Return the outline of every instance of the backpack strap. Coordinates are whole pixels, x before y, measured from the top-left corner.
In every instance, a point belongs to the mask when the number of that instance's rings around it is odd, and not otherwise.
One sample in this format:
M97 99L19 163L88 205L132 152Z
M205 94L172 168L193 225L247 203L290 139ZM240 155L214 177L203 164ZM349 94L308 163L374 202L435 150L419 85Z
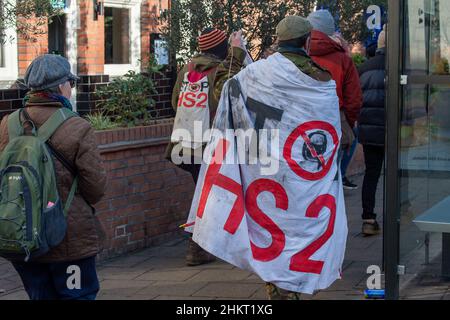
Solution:
M39 138L44 142L47 142L58 128L67 120L73 117L79 117L76 113L66 108L60 108L50 116L50 118L38 129L37 136Z
M78 176L75 176L69 193L64 206L64 213L66 217L67 215L75 195L78 185Z
M24 134L24 129L21 120L20 120L22 109L19 109L14 112L8 116L8 133L9 141L10 141L15 138Z
M48 140L47 145L51 152L63 165L69 172L73 175L74 179L77 179L77 184L78 182L78 178L79 174L77 169L57 150L52 145ZM95 209L89 202L81 192L80 195L88 205L91 209L93 214L95 215ZM66 204L69 203L69 197L71 197L72 190L71 188ZM73 192L73 197L75 193L76 192ZM64 210L68 210L68 208Z
M73 117L79 117L76 113L66 108L60 108L50 116L50 118L38 129L37 136L42 142L47 142L58 128L67 120ZM64 214L67 216L70 207L75 195L78 185L78 176L75 176L67 198L64 207Z

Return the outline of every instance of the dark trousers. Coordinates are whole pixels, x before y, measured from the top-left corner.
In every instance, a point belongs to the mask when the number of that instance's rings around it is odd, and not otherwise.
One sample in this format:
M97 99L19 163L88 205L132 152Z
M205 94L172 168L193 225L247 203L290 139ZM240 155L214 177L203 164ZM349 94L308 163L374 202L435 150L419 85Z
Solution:
M363 145L364 156L366 169L364 179L362 190L362 199L363 213L362 218L366 220L367 219L376 219L376 215L374 212L377 187L383 165L384 159L385 151L384 147L367 145Z
M34 263L16 262L12 264L21 277L25 289L31 300L95 300L99 289L99 282L97 276L94 256L90 258L69 262L43 264L45 263ZM77 274L79 275L79 289L75 286ZM72 271L79 268L80 273Z
M186 165L186 164L182 166L183 170L188 171L192 176L195 184L197 184L201 167L201 164L192 164Z
M192 176L195 184L197 184L198 179L201 167L201 164L198 164L195 162L196 160L193 154L191 154L191 156L190 163L181 163L178 167L190 173ZM205 145L202 149L202 153L204 150Z

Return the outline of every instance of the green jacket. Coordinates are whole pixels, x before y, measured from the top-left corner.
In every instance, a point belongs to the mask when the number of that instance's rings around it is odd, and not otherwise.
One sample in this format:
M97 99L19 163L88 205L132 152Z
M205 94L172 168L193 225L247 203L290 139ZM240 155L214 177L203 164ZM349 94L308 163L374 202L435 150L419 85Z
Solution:
M229 51L227 58L218 66L216 75L214 83L214 94L216 99L220 100L221 93L225 82L241 71L246 56L246 52L242 49L237 47L232 47Z
M328 82L328 81L332 80L331 74L325 69L313 61L313 59L305 53L305 54L290 52L287 50L279 49L279 52L285 57L295 64L301 71L315 80Z

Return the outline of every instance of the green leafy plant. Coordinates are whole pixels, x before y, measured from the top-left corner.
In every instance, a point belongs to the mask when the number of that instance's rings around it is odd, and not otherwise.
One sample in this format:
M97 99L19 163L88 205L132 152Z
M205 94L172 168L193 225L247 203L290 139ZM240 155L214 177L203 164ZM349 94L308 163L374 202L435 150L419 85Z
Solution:
M352 55L352 59L356 66L359 67L361 65L367 60L362 54L357 53Z
M95 130L108 130L113 129L118 127L118 124L113 122L110 117L100 112L98 113L90 114L85 117Z
M270 47L275 39L274 35L277 24L287 15L300 15L305 17L312 11L316 5L328 7L334 17L339 17L339 28L344 38L350 43L355 43L363 40L369 35L364 17L365 11L369 5L376 4L387 6L387 0L344 0L340 1L332 0L288 0L278 1L256 0L244 0L240 1L232 0L215 1L211 0L172 0L170 9L163 14L162 18L164 22L161 27L162 33L168 41L170 50L177 63L184 62L197 52L197 37L202 30L207 27L215 27L223 30L229 34L240 29L244 30L244 35L248 42L249 51L255 59L259 59L266 48Z
M108 116L112 121L120 126L126 126L130 127L140 125L144 125L152 118L151 109L155 106L156 102L152 99L152 95L157 93L156 86L153 76L161 73L162 66L157 65L153 59L146 65L146 69L143 73L138 73L134 71L129 71L123 76L114 79L106 86L97 89L96 94L101 100L98 105L104 115Z
M443 57L433 66L433 72L436 74L442 75L446 75L450 74L450 68L449 61L447 58Z
M5 30L9 28L14 28L21 37L26 40L32 42L37 42L37 37L47 33L47 25L51 18L63 13L60 3L58 7L58 3L62 1L48 0L20 0L15 1L11 0L0 0L0 42L4 43L12 40L14 40L5 36Z

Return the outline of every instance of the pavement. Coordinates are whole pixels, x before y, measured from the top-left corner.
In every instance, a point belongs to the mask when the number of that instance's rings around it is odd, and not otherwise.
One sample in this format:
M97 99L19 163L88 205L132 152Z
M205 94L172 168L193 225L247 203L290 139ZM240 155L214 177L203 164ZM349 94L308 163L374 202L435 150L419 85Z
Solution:
M185 266L184 256L187 244L186 238L179 238L160 246L150 248L100 263L98 269L101 288L98 296L98 300L148 300L173 299L177 300L218 299L230 299L259 300L266 299L263 280L253 274L221 261L206 265L194 267ZM343 268L343 279L335 282L329 289L321 291L313 295L301 295L304 300L363 300L368 276L366 272L370 265L382 265L382 236L363 237L361 233L361 189L354 191L345 191L346 199L349 231L346 255ZM449 283L440 281L434 276L438 271L439 261L434 261L429 266L435 268L419 279L414 279L410 284L414 290L406 298L434 297L436 300L450 297ZM28 299L19 278L9 262L0 259L0 300L19 300ZM382 183L380 183L376 212L382 212ZM361 186L362 176L353 178ZM431 288L425 284L432 282Z

